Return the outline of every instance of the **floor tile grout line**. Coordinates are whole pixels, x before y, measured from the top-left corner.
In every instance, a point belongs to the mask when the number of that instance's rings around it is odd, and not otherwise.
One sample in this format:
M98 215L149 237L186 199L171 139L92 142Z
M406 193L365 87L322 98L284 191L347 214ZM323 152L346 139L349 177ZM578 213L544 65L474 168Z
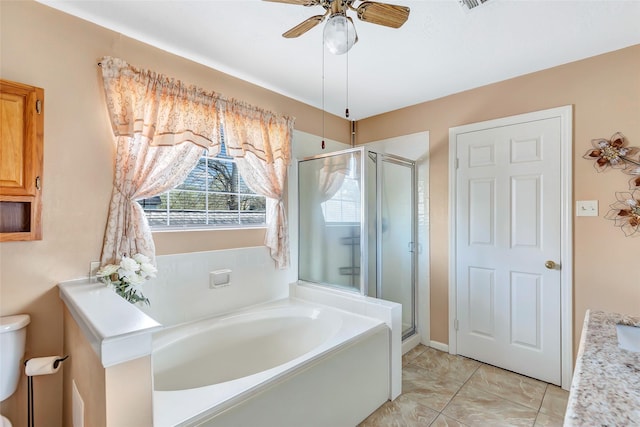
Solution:
M480 385L476 385L477 388L486 393L490 394L495 397L506 401L511 403L522 407L533 411L540 412L540 408L542 404L542 399L540 404L537 409L534 407L528 406L522 403L500 395L492 391L485 388ZM543 395L543 400L544 398L544 393Z
M463 384L459 386L455 393L454 394L448 401L440 413L444 416L443 412L444 412L454 399L459 393L464 386L466 384L482 365L483 364L479 362L479 363ZM460 424L465 425L462 421L448 415L445 415L453 419L460 423Z
M538 417L540 414L539 410L536 414L536 418L535 416L532 426L533 427L535 427L536 423L537 423Z
M536 411L535 418L534 416L532 427L534 427L538 417L542 403L548 387L548 383L545 383L545 391L543 394L540 405L538 409L532 408L522 404L503 397L481 387L479 387L481 391L488 393L495 397L517 405L530 410ZM449 415L442 414L453 400L459 393L466 384L470 381L473 376L482 366L486 366L493 367L493 365L489 365L482 362L476 361L480 363L465 382L461 385L453 396L448 402L442 410L441 414L453 419L462 424L465 425L462 421ZM467 358L465 359L472 360L476 360Z
M465 386L468 386L474 377L483 367L500 370L520 376L520 374L472 359L459 355L451 355L447 352L441 352L445 355L454 357L477 363L461 385L455 384L455 392L446 402L441 410L435 410L429 406L415 402L437 414L429 425L433 425L440 416L452 419L464 426L463 422L452 416L443 413L451 406L453 401L460 393ZM473 386L478 390L489 395L527 410L536 412L532 423L533 427L541 414L554 420L562 418L553 413L548 413L542 410L545 398L549 392L551 384L544 381L533 379L544 385L540 401L535 407L515 401L484 388L481 383L474 382ZM426 356L426 360L435 359L428 354L424 355L431 347L426 346L418 353L414 354L411 359L407 359L403 365L403 370L409 367L420 371L419 375L434 381L451 380L450 376L438 374L434 373L434 370L416 363L421 356ZM437 350L434 355L440 354ZM447 356L448 362L452 362Z
M540 405L538 409L538 412L540 412L542 411L542 407L546 396L549 388L549 384L547 383L545 387L545 390L543 394L542 401L541 399Z
M415 355L410 359L407 359L407 364L409 363L424 353L429 347L428 347L423 344L418 344L418 346L414 347L414 349L421 345L425 347L421 352ZM413 350L413 348L406 353L404 354L407 354Z
M439 413L438 414L452 419L464 426L467 426L463 422L451 416L443 414L444 411L458 394L462 388L471 378L476 372L484 363L467 358L463 356L455 355L451 356L456 356L464 359L473 361L479 363L473 370L467 378L462 384L458 386L457 390L440 411L435 411ZM415 357L410 360L412 361L407 361L407 365L411 365L422 370L427 372L427 376L431 379L435 380L439 380L444 379L441 375L433 375L429 373L429 370L418 365L411 363L413 361L418 357L426 352L429 347L428 346L425 350ZM435 422L435 418L434 420L430 425ZM442 352L448 354L450 353Z
M497 394L494 392L486 389L481 386L477 386L478 389L483 392L491 395L496 398L500 399L528 410L537 412L536 413L536 414L540 412L540 410L531 407L502 396Z
M450 379L448 375L432 374L429 370L429 369L413 363L409 362L407 364L402 367L404 368L409 365L410 365L414 368L419 369L425 372L424 376L428 377L429 379L436 380L441 380Z
M558 419L562 419L564 418L564 414L560 414L556 412L555 412L550 408L547 410L543 408L544 401L544 397L546 397L550 387L555 385L549 383L546 390L545 391L545 396L543 397L543 401L541 404L540 411L538 411L548 417ZM566 404L565 406L565 413L566 411Z
M489 393L494 396L505 400L523 407L540 412L549 384L541 380L533 379L540 383L544 384L544 391L541 398L540 403L537 408L529 406L520 402L518 402L507 397L504 397L492 391L485 388L480 385L476 386L483 391ZM476 371L480 369L483 365L493 369L497 369L505 372L514 374L514 375L526 378L530 378L514 372L492 365L483 362L477 361L481 364ZM476 360L472 359L466 358L470 360Z
M554 414L549 414L542 411L542 404L548 388L550 384L545 382L545 391L538 409L532 408L522 404L503 397L481 387L479 387L481 391L488 393L500 399L502 399L527 409L537 411L533 421L532 427L535 427L537 421L540 414L542 414L550 418L559 419L562 417L558 417ZM475 373L479 370L481 366L491 366L493 365L488 365L482 362L478 362L480 363L465 382L461 385L445 406L439 413L441 415L452 419L463 425L465 425L462 421L450 415L447 415L443 413L453 400L457 396L461 390L471 379Z

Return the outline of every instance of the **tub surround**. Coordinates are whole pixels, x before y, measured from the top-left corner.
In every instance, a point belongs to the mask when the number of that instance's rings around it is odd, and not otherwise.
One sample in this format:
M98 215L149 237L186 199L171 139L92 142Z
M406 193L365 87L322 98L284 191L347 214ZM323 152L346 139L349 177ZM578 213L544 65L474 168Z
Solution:
M104 368L110 367L142 357L151 355L152 346L152 334L161 329L162 325L119 296L105 285L92 279L74 280L58 284L60 295L71 315L80 328L99 358Z
M96 353L104 368L152 354L152 335L165 327L186 322L181 322L165 325L159 323L136 306L124 300L105 285L92 279L85 278L71 281L63 282L58 285L60 297ZM394 379L390 396L392 400L400 394L401 386L401 305L392 302L330 289L302 282L290 284L290 297L315 302L383 321L391 331L391 361L394 371L392 375ZM213 314L218 315L230 312L230 310Z
M640 316L628 316L600 311L587 310L584 323L565 419L565 426L603 425L640 425L640 353L618 348L616 325L620 323L640 327Z
M60 297L66 305L65 333L76 338L66 346L80 364L83 356L94 360L90 372L78 371L66 380L79 382L79 388L86 397L98 379L104 383L105 398L91 407L92 414L84 415L101 421L91 425L118 426L114 418L102 415L121 409L129 410L128 404L143 404L145 420L136 425L152 425L151 408L168 408L175 397L173 391L154 392L151 384L154 343L167 329L187 327L210 319L232 316L272 304L305 304L344 314L343 327L323 344L288 363L238 379L239 388L230 396L221 400L222 406L206 405L172 420L180 425L205 422L207 426L249 422L247 414L259 413L271 418L272 425L306 418L320 399L335 410L327 411L317 425L356 424L387 400L393 400L400 394L402 384L401 363L401 305L360 295L304 283L288 283L284 278L288 272L275 269L265 248L244 248L240 249L158 257L159 281L145 284L144 294L151 299L151 307L132 305L94 278L63 282L58 285ZM211 290L208 272L222 268L231 268L231 286ZM133 396L125 384L131 381L148 384L148 393L138 390ZM298 410L282 407L274 413L273 409L280 400L279 395L286 395ZM343 405L345 394L360 396L355 407ZM228 392L232 380L211 386ZM337 394L335 384L351 377L348 387L343 384ZM156 421L168 419L166 414L155 414ZM192 406L195 400L187 398L183 407ZM204 386L182 391L190 395ZM248 379L259 380L245 387ZM78 342L85 342L80 352Z
M289 283L285 281L286 271L275 268L265 246L236 249L158 256L156 260L158 270L157 277L143 284L143 294L150 299L151 305L133 306L94 278L86 278L58 284L60 296L101 361L104 368L152 354L152 334L165 327L225 313L244 307L287 297ZM231 271L231 285L218 289L209 289L209 272L228 267Z
M401 305L358 295L351 295L302 284L291 284L291 297L280 300L256 305L220 317L236 318L246 310L250 311L289 305L322 307L326 310L343 313L340 330L328 341L302 356L274 368L232 381L188 390L152 392L149 386L149 398L138 397L149 403L153 392L154 426L193 425L204 422L208 425L224 425L228 422L249 422L247 414L262 414L269 417L274 426L283 421L301 420L316 408L316 403L326 398L326 405L337 409L317 418L318 424L348 419L352 425L358 423L388 399L394 399L401 392ZM154 337L170 332L135 306L121 298L103 284L84 279L59 284L60 294L76 326L90 345L105 370L105 376L110 370L124 368L132 363L148 363L153 353ZM267 390L274 391L295 402L296 411L272 411L279 398ZM341 405L346 394L360 396L355 406ZM340 386L340 394L335 388L335 384L354 376L358 378ZM177 328L189 327L191 323L198 325L201 321L182 323ZM308 385L315 381L319 383L309 389ZM144 375L149 370L140 370L140 375ZM130 375L122 384L131 380Z
M288 285L291 281L289 271L276 268L267 247L261 246L233 249L156 256L158 271L155 278L149 280L142 285L144 295L150 299L151 305L140 306L141 310L164 326L179 324L229 312L253 305L288 297ZM210 288L210 272L224 269L230 270L230 285L214 289Z

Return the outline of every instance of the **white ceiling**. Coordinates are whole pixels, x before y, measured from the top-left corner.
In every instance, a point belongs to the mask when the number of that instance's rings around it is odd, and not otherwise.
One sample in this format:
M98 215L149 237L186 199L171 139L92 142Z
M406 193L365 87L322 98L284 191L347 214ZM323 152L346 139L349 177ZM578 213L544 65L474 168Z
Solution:
M492 0L469 12L455 0L390 1L411 8L409 20L398 30L358 21L353 13L359 41L347 55L333 56L322 48L322 23L297 39L284 39L281 34L305 19L324 12L321 6L307 7L255 0L157 1L130 0L126 1L39 0L45 4L131 37L320 108L323 104L323 55L324 59L324 109L342 117L348 104L353 121L528 73L640 43L640 0ZM209 89L225 94L212 83ZM135 65L135 58L125 58L129 62Z

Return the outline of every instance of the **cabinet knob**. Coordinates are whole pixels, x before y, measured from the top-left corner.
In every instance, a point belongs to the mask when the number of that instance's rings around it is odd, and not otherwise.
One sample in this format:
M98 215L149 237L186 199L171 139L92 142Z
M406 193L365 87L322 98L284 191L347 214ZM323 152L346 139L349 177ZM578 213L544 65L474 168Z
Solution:
M40 176L37 176L35 180L35 185L37 190L41 190L41 180Z

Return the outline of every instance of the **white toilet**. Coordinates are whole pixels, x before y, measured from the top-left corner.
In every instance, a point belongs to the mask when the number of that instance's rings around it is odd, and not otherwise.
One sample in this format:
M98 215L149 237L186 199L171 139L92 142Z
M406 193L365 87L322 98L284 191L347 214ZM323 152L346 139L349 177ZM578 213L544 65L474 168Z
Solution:
M24 354L26 337L26 327L30 322L30 316L25 314L0 317L0 401L4 401L14 393L17 387L21 372L23 372L22 359ZM10 427L12 425L8 419L0 415L0 427Z

